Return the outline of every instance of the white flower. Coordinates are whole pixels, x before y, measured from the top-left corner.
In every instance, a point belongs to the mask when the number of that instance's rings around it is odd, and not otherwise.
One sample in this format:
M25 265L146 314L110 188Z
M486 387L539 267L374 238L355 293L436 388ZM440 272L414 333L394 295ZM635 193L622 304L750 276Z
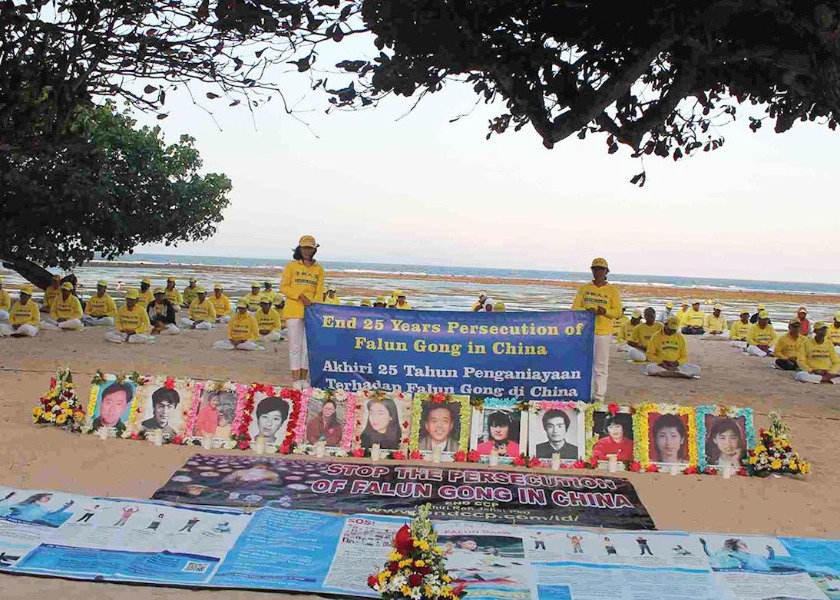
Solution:
M347 451L343 450L344 449L340 449L335 451L335 456L338 457L347 457L348 455Z
M236 440L228 440L224 442L223 447L226 449L233 449L237 447L237 443Z

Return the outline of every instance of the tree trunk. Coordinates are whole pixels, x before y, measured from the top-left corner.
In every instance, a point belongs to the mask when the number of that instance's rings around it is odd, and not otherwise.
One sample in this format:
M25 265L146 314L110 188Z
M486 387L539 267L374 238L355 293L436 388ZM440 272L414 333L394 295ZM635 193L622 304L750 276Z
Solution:
M37 287L42 289L46 289L51 284L53 275L50 271L27 259L2 257L2 267L15 271L25 279ZM73 276L69 276L64 279L68 279L72 277L71 281L76 278Z

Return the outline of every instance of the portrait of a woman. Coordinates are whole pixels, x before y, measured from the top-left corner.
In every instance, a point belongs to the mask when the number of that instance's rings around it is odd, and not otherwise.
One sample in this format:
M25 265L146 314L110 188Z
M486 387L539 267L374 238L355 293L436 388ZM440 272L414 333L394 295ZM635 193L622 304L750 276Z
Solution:
M315 444L320 440L325 440L326 446L335 447L340 445L342 436L343 427L343 423L338 419L336 402L329 399L324 401L320 411L316 412L307 422L306 433L306 439L308 443Z
M370 400L367 404L367 422L360 438L361 447L368 449L374 444L379 444L382 449L398 449L402 438L402 433L398 410L394 401L388 397L381 400Z
M705 447L707 465L740 467L746 455L746 443L741 429L736 420L727 417L717 419L708 431Z
M517 457L520 453L520 449L518 441L518 431L514 431L515 427L508 413L503 411L495 411L489 415L487 420L488 436L487 440L478 444L475 450L481 455L489 455L494 448L500 456L506 456Z
M685 424L679 416L672 414L664 414L657 418L652 429L652 443L649 453L649 459L654 462L665 463L688 463L687 440L687 433Z
M599 461L608 461L608 455L615 454L618 461L633 461L633 447L632 432L630 424L630 415L618 413L616 414L607 414L604 420L601 437L593 446L592 458Z

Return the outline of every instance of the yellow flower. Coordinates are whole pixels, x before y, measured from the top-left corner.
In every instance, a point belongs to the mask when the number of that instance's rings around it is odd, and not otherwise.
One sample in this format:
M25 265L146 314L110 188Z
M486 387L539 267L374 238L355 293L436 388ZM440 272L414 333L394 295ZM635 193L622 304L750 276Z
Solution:
M66 410L68 407L68 403L65 401L61 403L59 405L62 410Z
M378 578L380 585L384 585L384 584L390 576L390 571L386 570L379 573Z
M43 409L39 406L35 406L37 407L34 407L32 413L35 418L39 417L44 414L43 413Z
M60 425L61 424L65 423L67 419L66 415L62 413L63 414L59 414L55 419L55 422Z
M762 453L767 451L766 447L764 445L760 444L757 447L756 445L755 452L757 454Z
M782 464L780 459L774 459L771 463L770 465L771 469L777 470L781 468Z
M425 561L421 559L422 560L416 560L415 563L414 563L416 567L423 567L426 565Z
M755 464L758 462L758 457L756 456L753 456L749 457L749 463L754 465Z
M411 595L411 591L412 591L410 587L406 585L404 585L401 589L401 593L405 596L407 597Z
M797 464L796 460L791 460L788 465L791 470L796 470L798 467L798 462Z
M431 548L428 542L424 540L420 540L417 544L418 547L423 551L427 551Z
M53 422L54 420L54 416L52 412L48 412L44 414L44 419L49 422Z
M393 551L389 554L388 559L390 561L398 561L402 559L402 555L398 552L397 551Z
M434 550L435 553L439 554L443 554L443 550L442 547L438 546L435 546L433 550Z
M443 574L441 577L441 580L448 583L452 581L452 577L447 574Z
M411 565L413 561L410 559L404 559L399 562L398 566L401 568Z
M810 472L811 471L810 464L806 462L802 462L800 466L800 470L802 474L806 474Z

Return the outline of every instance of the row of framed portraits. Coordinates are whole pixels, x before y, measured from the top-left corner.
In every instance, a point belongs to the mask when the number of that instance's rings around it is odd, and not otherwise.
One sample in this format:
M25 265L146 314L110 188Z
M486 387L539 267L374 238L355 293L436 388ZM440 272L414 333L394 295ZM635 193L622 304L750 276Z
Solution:
M378 449L383 458L398 450L407 455L415 450L426 456L437 454L444 460L451 460L459 452L475 451L485 463L492 456L503 464L524 456L568 464L583 461L609 461L612 454L621 463L638 462L645 466L741 467L755 441L752 409L721 406L684 406L650 403L634 406L576 402L530 401L437 394L409 394L379 391L352 393L311 388L301 391L270 385L137 376L129 379L106 375L91 388L87 413L89 419L82 431L117 437L146 437L153 432L169 443L186 444L199 441L217 447L247 449L264 448L268 452L345 455L359 449Z

